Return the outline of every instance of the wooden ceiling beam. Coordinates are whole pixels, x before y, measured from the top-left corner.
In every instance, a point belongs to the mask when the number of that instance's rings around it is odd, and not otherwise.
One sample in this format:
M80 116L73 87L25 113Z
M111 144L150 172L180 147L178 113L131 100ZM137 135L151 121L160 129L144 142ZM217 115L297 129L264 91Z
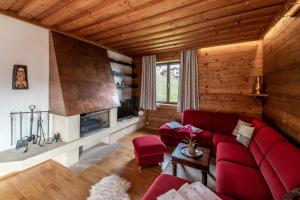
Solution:
M257 35L263 32L269 22L272 27L271 18L278 19L287 4L296 0L177 0L68 0L0 0L0 12L5 14L70 36L99 46L108 46L126 53L135 54L171 51L186 48L198 47L203 45L222 44L231 41L243 41L253 39L257 39Z
M177 23L186 24L191 20L196 20L197 18L202 21L206 20L210 20L222 16L226 16L231 15L264 7L273 5L281 3L277 0L267 0L263 1L259 0L250 0L238 2L234 4L228 4L228 1L224 0L212 0L210 1L202 1L191 4L166 12L157 15L138 21L134 23L126 24L122 26L104 31L94 34L91 38L95 36L96 40L99 40L107 38L112 37L129 32L142 31L143 28L159 26L161 24L168 22L170 22L170 24L176 20Z
M9 9L16 1L17 0L1 0L0 3L0 9L5 10Z
M90 9L106 1L104 0L75 0L61 8L52 14L40 20L43 25L52 26L53 26L59 23L80 13Z
M165 37L159 38L152 40L144 40L142 37L136 40L129 40L121 42L115 43L108 45L114 48L119 49L127 47L135 47L140 46L146 44L154 44L158 43L171 41L173 40L180 39L196 35L204 34L212 32L216 32L230 29L237 28L237 22L232 22L230 23L224 24L216 26L208 27L210 28L196 30L178 34ZM267 15L269 16L265 16L257 18L253 18L245 20L240 21L238 28L250 27L257 28L263 27L267 24L269 23L270 19L272 19L273 15ZM259 21L259 23L256 22Z
M145 31L140 31L132 32L103 40L98 42L102 42L106 44L117 42L120 42L125 40L129 40L140 37L144 37L145 40L156 39L162 37L164 37L178 34L195 30L197 30L210 27L228 23L232 22L236 22L247 19L273 14L280 8L280 5L274 5L276 6L272 6L264 8L246 12L233 15L224 17L217 18L212 20L208 20L203 22L197 22L193 24L189 24L185 26L175 26L174 28L161 31L152 32L151 30ZM172 23L176 24L176 20ZM88 38L92 40L94 39L92 38Z
M75 31L73 32L76 34L83 36L89 36L93 34L95 34L101 31L114 28L122 25L132 23L139 20L150 17L154 15L174 9L194 2L199 1L199 0L157 0L152 2L151 2L146 5L142 8L135 10L131 10L129 11L102 21L101 22L97 22L93 24ZM207 1L205 0L200 0L201 1Z
M55 4L47 9L47 10L43 12L34 18L34 19L39 21L51 15L55 12L61 9L69 4L73 2L73 0L61 0Z
M206 36L208 37L203 36L199 37L188 38L180 41L176 41L167 43L164 43L156 45L152 45L139 48L127 49L123 50L123 52L131 52L135 51L135 52L148 50L152 50L168 48L173 47L171 48L176 48L187 44L200 43L200 42L213 41L217 39L221 39L224 38L229 39L227 38L241 37L245 37L249 36L258 35L261 33L261 30L248 30L240 32L235 32L225 31L220 33L214 34L210 34Z
M31 19L37 16L45 11L60 1L61 0L42 0L44 1L36 0L32 0L22 8L18 13L19 16L24 17L28 19Z
M12 4L9 9L11 11L17 12L29 3L31 0L16 0L15 3Z
M248 26L244 27L238 27L230 29L226 29L214 32L211 32L203 34L197 34L188 36L180 39L176 39L168 41L169 42L152 43L146 44L144 43L134 47L130 47L116 48L117 50L122 51L132 51L132 50L136 51L151 47L156 47L168 45L177 44L194 40L197 40L219 36L225 34L235 33L239 33L242 37L243 34L247 34L250 32L260 33L264 30L263 29L267 23L264 23L264 24Z
M27 19L19 16L14 12L7 10L1 10L0 8L0 14L2 14L10 17L15 18L22 21L35 25L49 30L51 31L55 31L56 32L67 36L84 42L97 46L102 47L100 48L105 48L105 49L114 51L118 53L118 51L109 47L93 41L91 41L87 39L76 35L71 33L65 32L59 30L54 27L44 25L40 23L39 22L39 21L31 19ZM119 53L121 53L120 51Z
M255 36L251 36L239 38L233 38L217 40L206 42L196 43L179 47L175 48L168 48L160 50L148 51L132 52L127 52L129 56L135 56L146 55L162 53L167 52L177 52L190 49L197 49L205 47L206 48L207 47L223 45L237 43L253 41L257 41L257 38L260 36L258 35L253 35Z
M145 6L143 5L146 4L153 1L154 0L126 0L128 1L120 0L110 0L96 7L95 7L88 11L83 12L73 17L61 22L57 25L58 28L64 31L68 31L72 32L79 29L104 20L113 16L119 15L133 9L136 10Z

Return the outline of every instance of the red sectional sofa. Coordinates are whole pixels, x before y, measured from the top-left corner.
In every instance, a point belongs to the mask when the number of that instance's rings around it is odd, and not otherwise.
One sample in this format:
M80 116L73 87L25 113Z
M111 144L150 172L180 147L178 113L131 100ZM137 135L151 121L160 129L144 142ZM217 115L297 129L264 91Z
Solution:
M181 123L184 125L188 125L189 124L200 128L204 131L197 135L199 142L200 146L203 146L211 148L215 155L217 144L223 141L234 143L238 143L235 138L232 134L232 132L236 126L239 119L251 123L253 118L243 115L234 114L228 113L221 113L204 111L192 110L186 110L183 114ZM183 129L177 130L169 128L166 124L160 127L159 131L161 135L161 139L165 144L175 146L179 143L182 142L185 137L189 135L189 133Z
M268 200L270 199L281 200L286 193L300 187L300 150L288 142L283 136L259 119L255 119L245 116L241 116L234 114L229 114L200 111L193 111L189 110L184 112L182 122L184 124L190 124L205 130L197 135L201 145L209 147L215 150L216 156L216 192L222 199L229 200L233 199L240 200ZM149 189L142 200L155 200L160 195L173 188L177 189L187 181L171 175L160 175ZM235 136L231 135L232 132L237 123L238 119L249 122L255 127L254 135L248 149L235 140ZM173 145L180 143L187 133L170 129L163 125L160 129L162 142Z

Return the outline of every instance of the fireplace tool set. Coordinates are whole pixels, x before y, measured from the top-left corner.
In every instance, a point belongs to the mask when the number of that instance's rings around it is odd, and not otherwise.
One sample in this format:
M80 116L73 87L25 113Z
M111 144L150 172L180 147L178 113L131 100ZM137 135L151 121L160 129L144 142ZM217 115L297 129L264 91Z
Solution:
M35 106L30 104L29 108L30 112L11 112L10 114L11 126L11 146L13 145L14 141L14 125L15 121L19 120L19 135L18 139L16 143L16 149L25 148L24 153L26 153L29 149L29 143L36 144L40 146L44 146L46 144L50 144L51 142L49 134L50 118L50 111L35 111ZM30 116L30 125L29 134L23 135L23 119L25 119L25 115ZM45 116L47 120L47 124L46 122L47 128L47 136L45 136L43 125L43 116ZM33 134L33 129L35 121L35 116L36 118L36 134Z

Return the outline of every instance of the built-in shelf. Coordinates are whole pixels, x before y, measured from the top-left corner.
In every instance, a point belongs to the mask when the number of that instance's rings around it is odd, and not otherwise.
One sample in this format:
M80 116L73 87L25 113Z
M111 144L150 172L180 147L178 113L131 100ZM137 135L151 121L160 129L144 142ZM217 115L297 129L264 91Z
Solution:
M132 73L134 74L132 74L123 72L112 71L113 75L113 76L120 77L126 77L137 78L137 74Z
M116 88L119 89L133 88L137 88L139 86L137 85L134 84L130 85L116 85Z
M128 63L121 61L116 60L111 58L109 58L110 62L115 63L129 67L135 68L135 65L133 64Z
M259 97L268 97L268 94L243 94L244 96L248 96Z

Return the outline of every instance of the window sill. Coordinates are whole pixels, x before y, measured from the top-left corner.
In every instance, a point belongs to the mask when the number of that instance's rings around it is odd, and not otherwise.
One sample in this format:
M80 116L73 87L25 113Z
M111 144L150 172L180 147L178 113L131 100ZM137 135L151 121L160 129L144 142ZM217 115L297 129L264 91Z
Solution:
M161 103L157 103L157 107L160 108L166 108L173 109L177 109L177 104L173 104Z

